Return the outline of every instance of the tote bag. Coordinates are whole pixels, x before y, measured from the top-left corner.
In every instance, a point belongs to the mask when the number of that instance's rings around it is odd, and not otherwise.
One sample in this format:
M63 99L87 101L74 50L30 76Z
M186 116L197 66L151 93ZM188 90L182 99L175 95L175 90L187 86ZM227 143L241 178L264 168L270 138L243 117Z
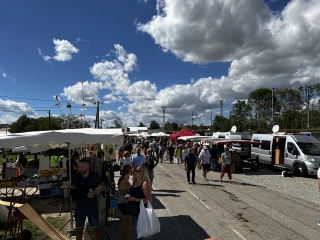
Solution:
M140 206L140 213L138 218L137 227L137 232L138 238L142 238L151 236L159 232L160 232L160 223L149 201L148 202L147 207L144 207L143 199L142 201L141 199Z

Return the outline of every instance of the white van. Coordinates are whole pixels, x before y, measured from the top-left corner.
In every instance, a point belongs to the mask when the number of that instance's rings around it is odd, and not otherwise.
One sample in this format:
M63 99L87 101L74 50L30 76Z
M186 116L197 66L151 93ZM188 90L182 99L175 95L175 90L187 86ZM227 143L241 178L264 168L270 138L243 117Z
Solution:
M315 138L311 136L282 134L253 134L251 140L258 142L262 145L252 145L251 152L251 159L254 160L260 164L265 164L283 168L287 168L292 170L296 175L300 176L317 175L317 171L320 165L320 142Z

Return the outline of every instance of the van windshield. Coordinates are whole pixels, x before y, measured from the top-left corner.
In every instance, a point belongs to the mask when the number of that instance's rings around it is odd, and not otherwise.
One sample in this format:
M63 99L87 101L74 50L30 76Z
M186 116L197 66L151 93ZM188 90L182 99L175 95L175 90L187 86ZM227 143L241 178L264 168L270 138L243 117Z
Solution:
M302 152L307 155L316 156L320 156L320 143L301 142L297 142L298 145Z

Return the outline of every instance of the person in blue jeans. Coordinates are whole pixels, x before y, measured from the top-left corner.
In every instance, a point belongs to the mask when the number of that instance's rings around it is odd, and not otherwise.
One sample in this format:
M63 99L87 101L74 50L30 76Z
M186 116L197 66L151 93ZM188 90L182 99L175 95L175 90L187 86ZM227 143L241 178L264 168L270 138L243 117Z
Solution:
M129 201L139 205L140 207L140 202L142 199L146 207L148 200L151 204L152 200L152 195L151 191L152 189L148 174L148 170L147 169L144 165L140 165L135 168L133 174L135 181L132 186L129 192L130 197L128 199ZM132 216L132 223L134 231L134 240L138 240L137 232L137 228L138 216ZM141 239L143 238L138 238Z
M78 164L78 172L72 180L71 187L71 192L72 196L75 200L75 211L76 233L76 240L81 240L83 233L85 221L88 216L88 219L96 240L100 240L99 223L99 212L97 196L106 188L100 176L97 172L90 171L89 167L90 165L90 158L82 158Z

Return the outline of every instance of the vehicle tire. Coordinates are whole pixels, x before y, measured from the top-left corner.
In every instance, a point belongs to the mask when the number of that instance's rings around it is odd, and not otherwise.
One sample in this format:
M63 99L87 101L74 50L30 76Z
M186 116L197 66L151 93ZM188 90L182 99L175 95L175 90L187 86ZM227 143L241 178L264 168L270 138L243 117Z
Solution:
M306 166L304 165L306 164L300 163L299 163L295 165L294 168L293 172L295 176L302 177L307 177L308 175L308 171Z
M253 160L250 165L250 171L259 171L260 167L260 163L258 157L257 160L256 158L254 162Z

